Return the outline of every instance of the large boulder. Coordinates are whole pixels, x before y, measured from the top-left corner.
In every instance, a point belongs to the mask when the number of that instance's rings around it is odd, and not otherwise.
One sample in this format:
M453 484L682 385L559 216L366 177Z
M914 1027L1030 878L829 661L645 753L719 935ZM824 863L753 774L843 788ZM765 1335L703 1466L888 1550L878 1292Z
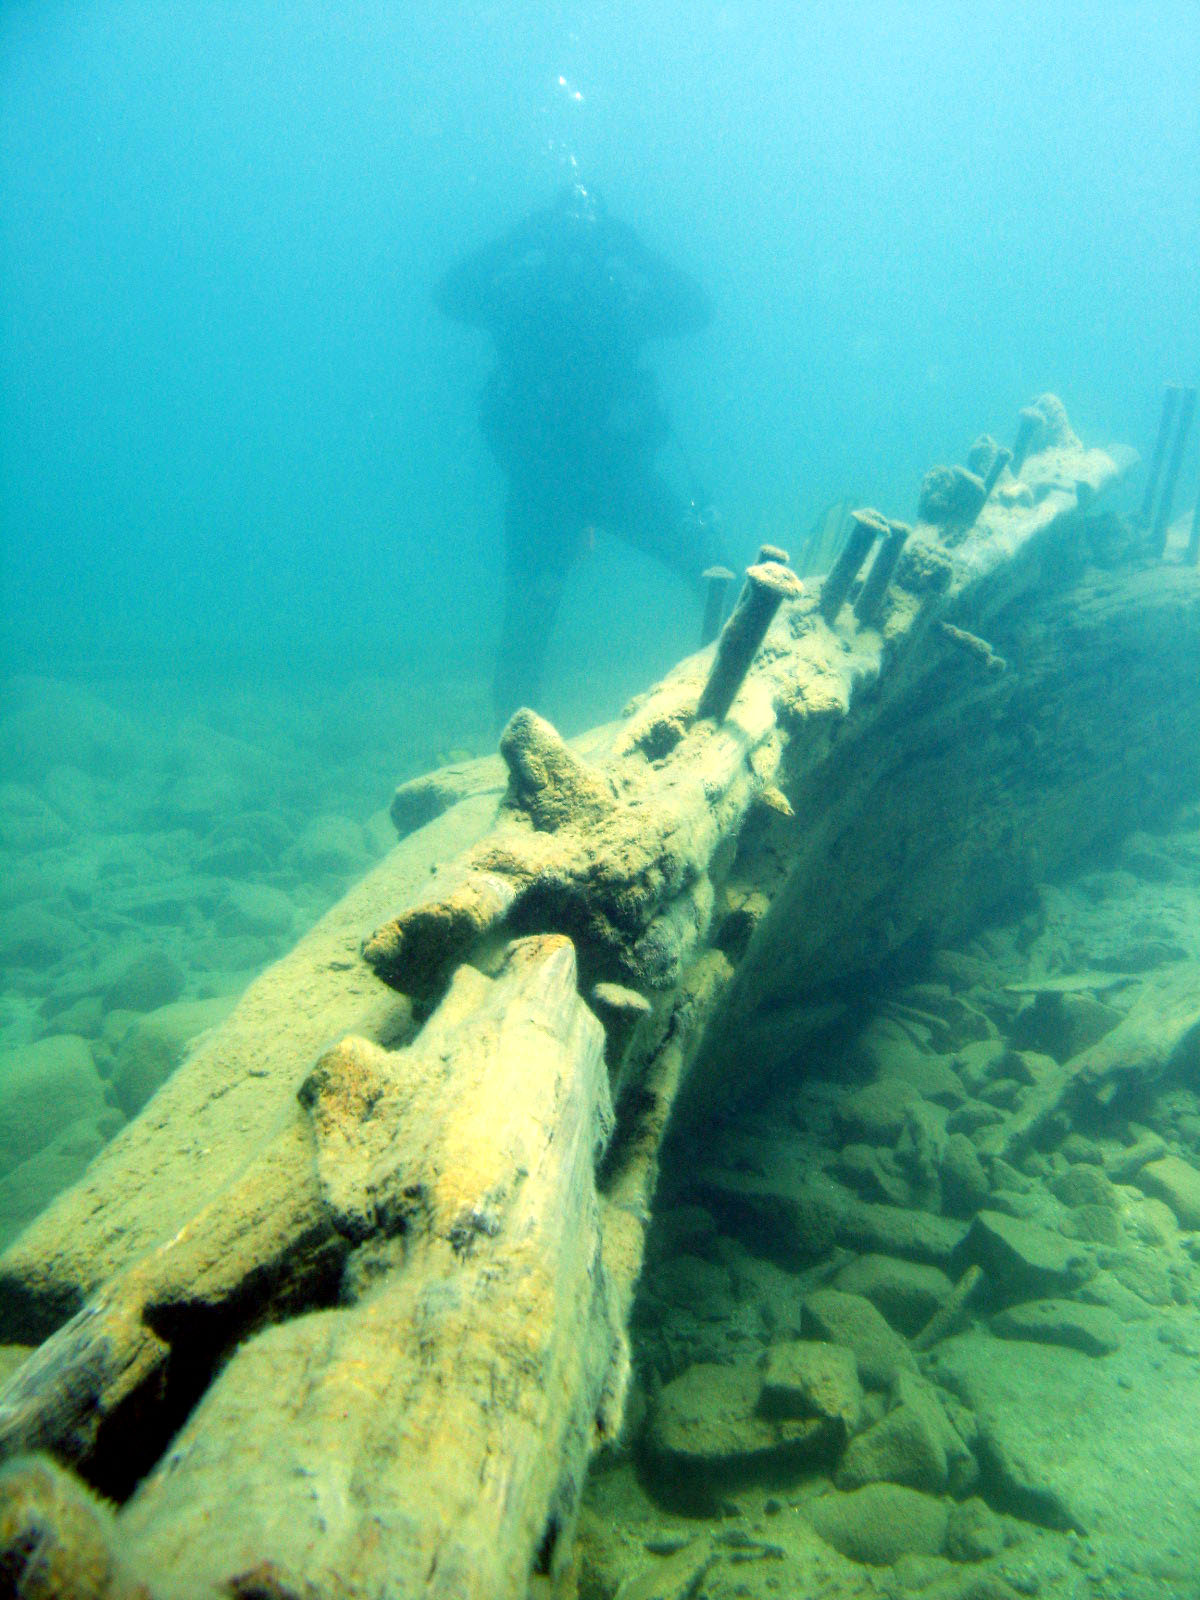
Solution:
M0 1249L23 1230L56 1196L75 1182L120 1126L122 1119L118 1111L107 1107L101 1111L75 1118L39 1151L0 1177Z
M235 997L219 997L206 1000L178 1001L149 1012L133 1021L117 1049L112 1079L112 1088L118 1103L128 1117L135 1116L180 1064L194 1039L225 1018L234 1005Z
M853 1352L842 1347L818 1341L792 1340L773 1345L768 1351L762 1375L762 1386L758 1404L760 1412L767 1417L821 1418L837 1423L845 1434L853 1434L861 1425L864 1399Z
M990 1321L991 1330L1002 1337L1063 1346L1097 1357L1109 1354L1121 1344L1120 1319L1113 1310L1105 1306L1060 1299L1048 1299L1022 1303L1002 1311Z
M946 1540L950 1509L941 1499L892 1483L874 1483L847 1493L830 1493L805 1505L805 1515L822 1538L849 1559L872 1565L893 1565L905 1554L940 1555Z
M908 1337L914 1336L949 1299L953 1287L949 1276L933 1265L874 1254L859 1257L840 1270L834 1280L834 1287L844 1292L859 1295L871 1301L893 1327Z
M826 1418L764 1415L760 1403L764 1375L755 1367L694 1363L663 1389L655 1406L645 1444L655 1487L666 1499L700 1510L711 1510L723 1496L750 1482L784 1483L795 1478L806 1465L830 1458L844 1434L844 1427Z
M95 1119L105 1108L104 1086L94 1066L91 1050L85 1038L64 1034L47 1037L20 1049L0 1052L0 1175L7 1173L48 1146L63 1129L78 1119Z
M149 1012L178 1000L184 988L184 974L168 952L159 947L153 947L128 962L107 985L102 996L107 1010L128 1010Z
M900 1373L892 1389L892 1407L885 1416L851 1441L840 1462L835 1480L839 1488L847 1490L882 1480L937 1494L950 1490L959 1495L973 1484L977 1475L975 1460L948 1419L933 1387L911 1375Z
M1200 1229L1200 1170L1178 1156L1168 1154L1142 1167L1136 1182L1146 1193L1165 1202L1175 1215L1181 1227L1191 1230Z
M981 1266L1000 1298L1011 1301L1069 1294L1092 1274L1096 1266L1087 1250L1078 1243L1029 1220L1012 1217L995 1210L983 1210L975 1216L964 1239L954 1252L951 1269L958 1275L972 1265Z
M900 1371L916 1372L915 1359L905 1342L870 1301L861 1296L834 1289L819 1289L805 1298L802 1311L802 1328L807 1337L825 1341L849 1350L855 1355L861 1380L869 1387L885 1388L890 1386Z

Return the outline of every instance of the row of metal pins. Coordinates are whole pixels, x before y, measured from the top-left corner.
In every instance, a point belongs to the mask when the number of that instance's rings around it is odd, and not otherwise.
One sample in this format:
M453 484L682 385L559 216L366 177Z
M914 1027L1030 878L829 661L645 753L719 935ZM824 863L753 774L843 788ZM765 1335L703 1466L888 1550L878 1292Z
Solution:
M706 596L701 638L702 649L719 636L717 652L697 709L698 716L722 721L781 600L799 595L800 585L786 565L789 553L780 548L763 544L723 631L720 626L728 589L735 574L723 565L705 570ZM832 626L877 540L882 543L855 600L853 613L862 627L875 623L911 529L907 524L890 519L870 507L851 512L851 526L841 552L822 585L817 612ZM1037 415L1030 413L1031 422L1013 452L999 450L984 486L985 502L1004 467L1026 450Z
M1139 516L1141 527L1149 529L1148 548L1153 555L1161 557L1165 551L1176 487L1196 406L1197 392L1196 387L1171 384L1165 389L1159 427L1153 451ZM1200 533L1194 512L1192 530L1185 558L1190 564L1196 564L1200 554ZM1160 476L1162 480L1162 494L1158 494ZM1154 508L1156 494L1158 498L1157 513Z
M781 600L798 595L801 586L787 567L787 551L764 544L719 640L717 653L698 707L698 715L722 721ZM883 542L854 603L854 613L861 626L874 623L911 529L870 508L853 511L846 543L822 585L817 611L832 626L877 540ZM1161 419L1139 517L1142 526L1148 526L1173 427L1174 438L1149 542L1153 554L1164 554L1174 494L1195 409L1197 389L1172 384L1165 391ZM1042 417L1032 408L1023 410L1013 451L998 451L983 487L985 504L1006 464L1019 471ZM706 646L718 635L727 591L735 576L727 567L712 567L704 573L707 589L701 644ZM1200 557L1200 525L1195 514L1185 560L1195 565Z
M818 611L832 625L877 540L882 543L852 608L861 626L873 625L911 530L905 523L889 519L870 508L854 511L845 545L822 585ZM706 647L718 634L727 593L735 575L726 567L716 567L705 570L706 598L700 645ZM787 551L765 544L759 551L756 567L765 562L787 564ZM737 605L741 606L749 597L744 586ZM1008 451L1002 453L1001 466L1008 460Z

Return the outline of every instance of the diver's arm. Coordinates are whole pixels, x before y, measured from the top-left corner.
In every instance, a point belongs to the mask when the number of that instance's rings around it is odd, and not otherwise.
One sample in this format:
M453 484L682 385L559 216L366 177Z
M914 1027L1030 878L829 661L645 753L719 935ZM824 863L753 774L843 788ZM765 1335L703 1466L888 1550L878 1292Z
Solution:
M527 217L500 238L471 253L441 277L434 287L433 298L438 310L451 319L473 326L492 328L505 321L510 307L514 278L534 253L543 249L547 230L547 212L539 211Z
M713 310L709 296L697 281L645 244L628 224L612 221L608 226L608 245L611 253L630 273L630 315L635 324L639 338L682 335L698 331L712 320Z

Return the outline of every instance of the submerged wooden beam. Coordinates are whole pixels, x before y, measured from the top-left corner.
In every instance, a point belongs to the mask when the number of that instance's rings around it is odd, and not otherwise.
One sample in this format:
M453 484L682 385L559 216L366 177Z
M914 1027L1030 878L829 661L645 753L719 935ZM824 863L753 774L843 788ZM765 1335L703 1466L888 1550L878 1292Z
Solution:
M496 980L464 968L414 1046L396 1053L350 1038L320 1060L303 1092L315 1130L319 1179L339 1228L353 1241L347 1304L296 1318L251 1340L234 1355L165 1457L118 1516L128 1558L163 1597L217 1594L265 1561L286 1593L376 1596L417 1593L463 1600L519 1593L538 1558L546 1565L571 1522L597 1420L613 1409L621 1384L620 1356L600 1254L599 1206L592 1173L611 1125L601 1028L578 996L570 942L551 936L516 943Z
M1111 520L1078 512L1116 473L1108 456L1084 449L1046 398L1032 412L1021 483L1003 473L976 518L915 528L868 628L843 607L833 628L811 594L786 602L722 721L698 716L712 651L684 662L613 727L569 748L532 712L514 721L505 740L508 792L484 764L409 791L400 820L430 819L272 971L85 1177L0 1260L0 1325L9 1337L54 1335L0 1397L0 1453L41 1444L128 1499L112 1536L156 1595L524 1594L531 1569L552 1567L565 1543L589 1451L619 1425L626 1361L625 1328L668 1125L742 1101L792 1058L810 1022L837 1009L837 983L920 937L930 918L979 916L1006 861L1026 874L1039 864L1019 839L1044 827L1051 854L1139 820L1123 787L1071 831L1064 820L1115 773L1120 737L1090 743L1080 717L1103 714L1103 681L1116 670L1127 698L1148 687L1171 700L1200 658L1200 578L1190 569L1132 563ZM1174 748L1175 733L1150 701L1133 745L1139 761ZM1135 651L1113 665L1147 614L1160 621L1164 656ZM607 1069L601 1028L576 992L611 994ZM141 1451L133 1482L117 1484L112 1463L123 1445ZM1038 766L1062 779L1037 788Z
M703 1121L766 1090L830 1024L830 1006L846 1005L883 961L967 937L980 921L1028 900L1039 883L1102 858L1125 834L1168 813L1173 805L1200 792L1200 699L1188 686L1200 679L1200 583L1190 568L1138 560L1116 568L1090 564L1089 539L1104 540L1105 529L1066 524L1062 573L995 607L975 607L992 646L1009 660L1005 673L990 672L955 644L923 655L924 671L896 684L869 724L850 722L827 764L784 783L795 815L770 819L755 858L738 867L768 902L686 1084L684 1117ZM1088 1073L1116 1071L1101 1049ZM744 1064L736 1079L727 1069L733 1055Z
M397 1043L412 1031L411 1009L405 999L383 988L363 965L359 952L364 935L398 904L423 898L440 862L493 825L499 794L477 794L402 843L327 913L290 953L253 981L227 1020L200 1039L183 1065L143 1110L94 1161L80 1181L61 1195L0 1257L0 1341L34 1342L50 1334L123 1270L171 1239L246 1171L295 1115L295 1093L323 1047L351 1030L382 1043Z
M254 1574L270 1573L274 1595L381 1596L400 1593L484 1600L521 1591L534 1564L550 1565L560 1538L567 1542L595 1435L618 1421L625 1377L624 1341L603 1266L595 1166L612 1127L602 1028L577 994L574 954L567 939L549 936L515 942L495 980L464 967L414 1045L394 1053L352 1036L321 1057L300 1096L314 1135L308 1173L348 1251L340 1306L299 1315L249 1338L223 1367L169 1449L115 1518L113 1540L123 1564L164 1600L253 1592ZM111 1346L132 1347L108 1301L91 1309L83 1372ZM40 1376L48 1394L85 1334L81 1321L71 1324L57 1364L43 1356L24 1380L28 1413ZM33 1434L24 1443L74 1445ZM127 1313L139 1299L122 1285ZM142 1365L158 1360L151 1340Z

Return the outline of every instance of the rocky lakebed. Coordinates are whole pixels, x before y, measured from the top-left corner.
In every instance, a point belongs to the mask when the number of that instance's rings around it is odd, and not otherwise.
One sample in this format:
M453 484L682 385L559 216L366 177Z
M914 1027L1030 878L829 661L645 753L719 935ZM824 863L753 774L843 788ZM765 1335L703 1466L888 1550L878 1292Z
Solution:
M99 685L30 676L7 682L0 708L0 739L5 753L0 814L0 1249L14 1237L148 1101L198 1036L226 1017L252 977L280 956L396 841L386 808L396 778L435 767L483 714L467 686L445 685L437 714L395 682L157 685L138 682Z
M841 1020L765 1103L718 1128L676 1136L665 1167L634 1324L637 1386L626 1435L594 1471L584 1500L576 1575L578 1600L905 1597L926 1600L1188 1600L1200 1592L1200 811L1193 806L1156 833L1134 835L1103 868L1040 890L1037 903L877 994L850 997Z
M839 1001L837 1019L797 1054L768 1097L718 1125L680 1129L667 1145L633 1325L635 1379L622 1436L602 1450L589 1477L565 1594L575 1600L844 1600L879 1595L894 1600L1198 1600L1200 1573L1200 805L1127 840L1092 871L1041 888L1009 921ZM445 730L471 724L471 707L401 708L383 686L297 706L228 697L187 718L172 699L157 717L76 686L29 680L12 689L3 721L10 773L0 792L6 843L0 1032L0 1244L11 1239L147 1102L201 1032L224 1018L251 977L285 951L395 839L381 800L397 777L438 765Z

